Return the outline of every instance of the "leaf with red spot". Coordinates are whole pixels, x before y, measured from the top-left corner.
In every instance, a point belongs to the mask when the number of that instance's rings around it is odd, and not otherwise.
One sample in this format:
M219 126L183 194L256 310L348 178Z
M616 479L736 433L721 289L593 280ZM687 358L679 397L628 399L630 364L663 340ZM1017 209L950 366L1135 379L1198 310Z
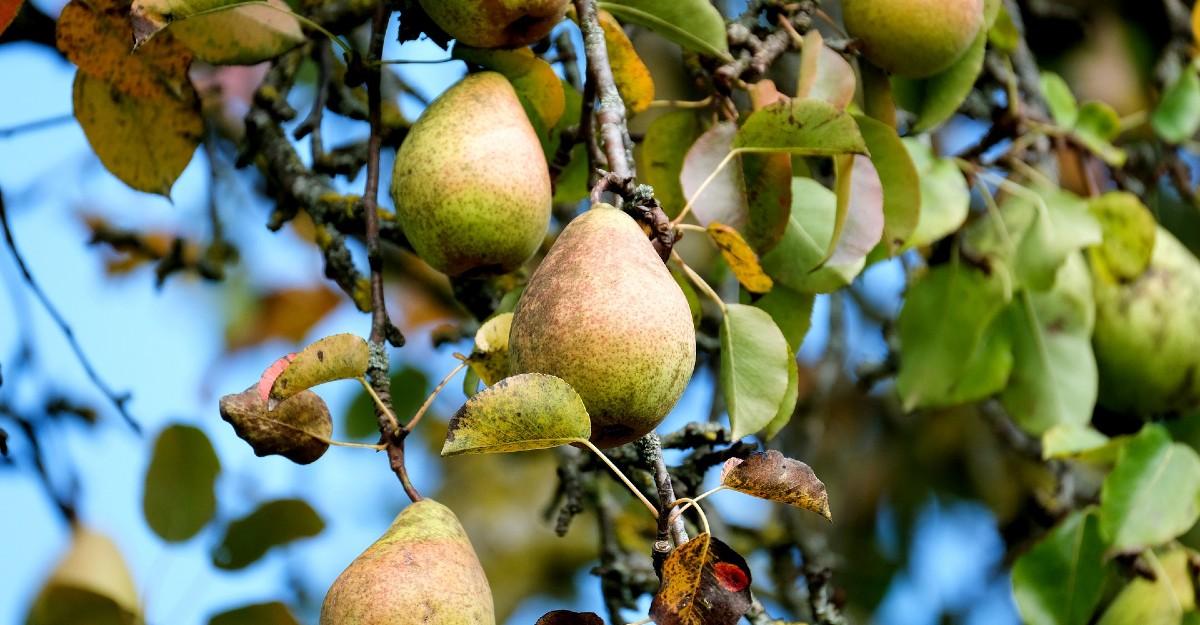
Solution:
M535 625L604 625L603 620L599 616L592 612L576 612L568 610L555 610L545 614L539 618Z
M831 519L827 492L825 486L807 464L785 456L776 450L769 450L764 453L753 453L747 459L732 458L726 462L722 469L721 482L724 487L757 497L791 505L809 510Z
M676 548L664 562L662 570L662 583L651 605L649 617L658 625L735 625L750 607L751 574L745 559L726 544L704 532Z

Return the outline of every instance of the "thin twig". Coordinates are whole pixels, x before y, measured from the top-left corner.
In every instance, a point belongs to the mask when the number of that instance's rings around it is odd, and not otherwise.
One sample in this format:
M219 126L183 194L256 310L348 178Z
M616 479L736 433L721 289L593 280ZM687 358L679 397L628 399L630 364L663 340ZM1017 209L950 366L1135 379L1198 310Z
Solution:
M3 227L6 243L26 283L61 330L86 373L95 386L105 395L132 430L139 435L142 431L139 424L127 410L126 404L129 400L128 393L117 394L97 373L78 342L72 329L35 280L18 249L8 219L7 212L2 193L0 193L0 223Z
M599 459L603 461L614 474L643 504L657 519L659 516L659 508L650 502L645 496L615 464L597 447L587 439L579 439L578 442L582 444L592 451Z
M468 365L467 361L463 360L441 380L424 402L412 418L404 427L407 432L411 432L426 413L436 398L453 377Z
M12 136L26 132L30 132L44 129L69 122L74 120L74 115L70 113L52 117L19 124L10 127L0 128L0 138L8 138Z

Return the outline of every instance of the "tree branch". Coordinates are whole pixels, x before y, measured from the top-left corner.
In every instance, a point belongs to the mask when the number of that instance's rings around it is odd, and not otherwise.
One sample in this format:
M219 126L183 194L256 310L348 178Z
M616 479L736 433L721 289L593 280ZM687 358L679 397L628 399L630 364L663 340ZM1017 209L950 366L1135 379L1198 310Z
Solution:
M130 398L129 393L117 393L101 378L85 354L72 329L35 280L18 249L8 219L7 212L2 193L0 193L0 224L3 228L6 243L27 285L63 333L76 357L91 381L112 404L130 428L136 433L141 434L141 427L128 411L126 405Z
M611 172L623 178L631 178L636 175L632 155L632 144L626 124L626 110L613 76L602 28L599 23L594 0L574 0L580 27L584 37L588 74L588 82L594 85L598 102L595 113L604 154Z
M403 338L388 318L383 283L383 262L380 247L380 223L377 204L379 188L380 166L379 161L383 134L381 85L382 79L380 67L376 62L380 59L388 20L391 13L388 0L378 0L372 20L371 37L364 71L366 79L370 133L368 144L366 186L363 198L363 210L365 218L365 240L370 271L371 315L370 345L371 355L368 367L368 377L372 389L388 410L376 405L376 415L382 439L386 444L390 467L396 475L409 498L415 503L423 498L412 484L405 466L404 444L408 431L393 423L387 343L403 345Z

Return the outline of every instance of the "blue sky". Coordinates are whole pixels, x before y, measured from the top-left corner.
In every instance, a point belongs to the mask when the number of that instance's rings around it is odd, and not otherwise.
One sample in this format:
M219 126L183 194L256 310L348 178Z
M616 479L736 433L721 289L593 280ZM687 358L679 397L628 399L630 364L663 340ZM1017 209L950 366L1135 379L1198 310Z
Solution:
M380 485L392 482L382 459L362 450L333 448L320 462L301 468L277 457L256 459L217 416L217 397L244 389L272 359L295 346L274 342L229 356L222 355L222 286L174 277L156 292L150 270L115 279L106 277L98 250L89 247L79 213L99 213L123 224L204 235L209 171L199 151L173 191L174 203L130 190L106 173L90 151L79 126L72 122L0 139L0 179L20 248L44 289L68 319L88 356L112 387L133 393L130 408L149 434L141 440L114 423L90 429L72 428L45 443L72 457L83 480L82 518L118 541L145 598L147 616L153 624L200 625L215 611L247 603L281 598L281 582L294 567L306 571L306 590L319 596L350 559L377 536L403 504L399 494L383 506L374 499ZM275 497L304 496L314 505L329 525L320 537L274 553L240 573L218 572L209 565L208 550L218 538L211 528L181 545L166 546L150 532L141 515L141 486L153 434L173 421L194 424L209 433L223 465L218 494L224 519L245 514L258 502ZM970 623L1016 623L1005 582L987 576L1003 549L989 513L978 505L931 503L918 530L912 566L897 578L877 617L880 623L934 623L940 609L965 610L961 597L975 597ZM0 531L0 623L21 623L29 599L65 545L67 530L29 472L0 471L0 499L7 504ZM4 385L0 398L29 403L53 387L101 404L59 331L22 287L7 250L0 254L0 363L7 364L24 331L33 344L40 369L54 376L35 385ZM28 44L0 45L0 72L10 87L0 102L0 128L70 113L73 67L52 51ZM244 278L256 285L310 285L323 279L319 253L287 232L272 233L261 226L230 231L243 256ZM527 624L554 608L599 609L598 583L581 571L576 605L531 598L509 622ZM417 364L436 380L453 365L452 347L435 352L421 336L412 338L396 357ZM461 63L405 66L404 74L421 92L436 94L462 75ZM901 273L895 263L874 268L863 278L881 303L894 310L898 306ZM664 426L666 430L707 413L708 376L701 376ZM365 333L369 320L344 305L313 329L312 338L338 332ZM713 503L736 520L752 523L769 504L734 495L717 495ZM228 216L264 224L269 208L245 190L221 208ZM853 359L877 360L885 349L876 332L852 331L849 348ZM824 345L828 299L819 299L815 327L801 351L802 358L817 359ZM389 35L388 58L443 58L446 52L422 41L399 47ZM434 459L418 451L412 461L417 487L432 491L438 478ZM357 388L350 383L320 389L334 412L347 406ZM347 140L364 129L332 121L326 141ZM450 413L463 399L453 384L437 405ZM419 104L405 100L405 113L416 116ZM863 327L851 309L850 326Z

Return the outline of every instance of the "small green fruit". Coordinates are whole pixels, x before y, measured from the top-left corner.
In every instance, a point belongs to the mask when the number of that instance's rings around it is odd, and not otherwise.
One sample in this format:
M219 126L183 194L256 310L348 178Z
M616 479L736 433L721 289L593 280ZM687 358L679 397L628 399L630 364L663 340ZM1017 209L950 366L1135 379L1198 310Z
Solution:
M983 0L843 0L843 19L849 34L862 42L864 55L874 64L894 74L909 78L926 78L947 69L966 52L984 25Z
M583 399L592 421L592 442L605 447L627 443L653 430L677 402L689 380L695 364L695 335L688 301L640 227L630 216L608 205L598 205L575 219L565 228L532 277L514 312L509 347L514 374L535 372L553 375L568 381Z
M410 505L398 515L384 535L357 557L338 577L328 591L320 614L320 625L494 625L495 621L491 591L483 570L466 534L454 513L447 507L429 498Z
M1130 283L1114 283L1108 271L1094 271L1097 312L1093 341L1100 377L1099 403L1107 408L1131 414L1150 415L1189 410L1200 406L1200 261L1171 234L1160 227L1157 232L1149 268Z
M565 14L568 4L567 0L420 0L421 7L440 28L460 42L473 47L486 48L511 48L529 45L546 36Z
M417 254L436 269L454 277L466 273L505 273L518 267L536 251L544 237L549 221L552 197L548 169L540 143L508 79L496 72L481 72L467 76L432 103L409 132L396 157L391 190L400 224Z

